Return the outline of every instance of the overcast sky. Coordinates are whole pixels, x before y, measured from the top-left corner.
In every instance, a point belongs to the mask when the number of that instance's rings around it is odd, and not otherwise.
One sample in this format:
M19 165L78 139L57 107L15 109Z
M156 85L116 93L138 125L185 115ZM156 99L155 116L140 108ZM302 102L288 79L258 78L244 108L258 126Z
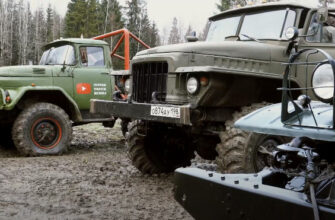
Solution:
M218 11L217 10L215 4L219 2L219 0L146 0L147 2L148 16L149 14L150 19L155 21L161 33L164 33L164 29L167 34L169 33L172 23L173 17L177 17L178 20L186 30L189 24L193 27L194 30L201 31L205 25L208 18ZM54 6L59 13L64 16L67 9L67 5L70 0L25 0L30 2L32 10L34 10L39 7L46 7L49 3ZM291 0L306 4L316 4L317 0ZM118 0L123 6L127 0Z
M216 12L217 12L215 4L220 0L147 0L147 6L148 14L151 20L155 21L158 27L162 33L164 28L166 28L168 32L172 24L173 17L177 17L177 18L185 29L187 28L189 24L195 29L200 30L204 27L209 16L211 16ZM39 7L46 7L50 3L55 7L58 12L64 16L67 9L67 5L70 0L26 0L30 2L32 10L34 10ZM118 0L123 5L125 4L126 0Z

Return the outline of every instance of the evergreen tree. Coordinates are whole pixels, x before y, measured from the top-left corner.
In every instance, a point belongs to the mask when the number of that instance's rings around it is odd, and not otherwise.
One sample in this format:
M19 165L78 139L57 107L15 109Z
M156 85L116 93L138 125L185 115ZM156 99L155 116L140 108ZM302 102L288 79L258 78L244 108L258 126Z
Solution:
M161 44L159 34L159 30L158 30L156 25L154 21L151 26L150 33L150 39L148 43L149 43L149 46L154 47L159 46Z
M220 3L215 5L217 6L217 7L219 11L224 11L230 9L232 5L232 0L220 0Z
M49 42L54 40L53 28L54 22L53 11L50 4L49 3L47 10L47 22L46 20L47 24L47 41Z
M123 28L124 28L125 24L123 17L121 12L122 8L117 0L103 0L101 4L100 5L100 12L99 10L100 18L101 24L101 28L100 26L101 33L106 33Z
M178 21L176 17L174 17L171 30L170 33L168 41L168 44L176 44L181 42L181 40L178 28Z
M218 10L222 12L223 11L227 10L233 7L234 6L239 6L243 7L243 6L247 5L247 1L245 0L220 0L220 3L216 4Z
M86 21L86 31L84 35L84 36L89 37L93 37L98 35L102 33L100 29L99 31L99 23L101 23L101 22L98 15L99 13L99 6L98 8L99 2L96 0L88 0L88 7Z
M139 30L140 18L141 10L140 5L140 1L138 0L129 0L131 1L127 1L127 15L128 19L127 26L128 30L135 34L136 35L138 35Z
M145 43L153 47L160 44L160 40L156 24L149 19L147 14L144 0L130 0L127 2L128 6L126 9L127 19L123 19L122 8L117 0L71 0L68 6L68 10L64 19L49 5L46 10L39 8L32 14L29 3L24 0L0 0L0 40L0 65L14 65L19 64L38 63L43 51L42 46L51 41L63 37L78 37L82 34L86 37L91 37L123 28L126 22L127 28L136 35L141 37ZM134 39L131 43L131 56L135 55L137 51L143 49ZM113 59L114 67L123 68L122 62L117 59ZM117 36L110 40L111 45L115 46L121 36ZM123 56L124 52L120 49L117 54Z
M184 37L184 38L187 42L187 37L192 35L193 30L191 26L192 25L189 25Z
M65 21L65 37L80 37L82 33L85 37L89 37L86 32L87 13L87 9L88 3L84 0L71 0L71 1L68 5L68 10L66 14Z
M125 27L125 24L124 19L121 12L122 8L117 0L103 0L100 5L99 13L100 27L99 26L100 33L108 33ZM113 68L116 69L122 69L124 66L123 61L117 58L113 57L112 59L113 63ZM121 37L120 35L111 38L107 40L110 44L111 45L111 49L113 49ZM118 55L124 56L124 50L120 49L125 45L122 44L120 48L117 52Z
M235 4L242 7L247 5L247 0L235 0Z
M145 42L151 46L150 44L151 38L151 34L152 30L151 23L147 14L147 10L144 8L140 11L142 11L140 21L140 25L138 33L138 37L144 42ZM138 42L137 47L137 51L139 51L140 44Z
M139 36L140 30L141 19L140 17L141 11L141 7L140 3L142 3L138 0L129 0L131 1L127 1L127 19L128 17L127 25L127 29L131 32L137 36ZM132 41L130 43L130 57L132 58L138 51L138 45L136 42Z

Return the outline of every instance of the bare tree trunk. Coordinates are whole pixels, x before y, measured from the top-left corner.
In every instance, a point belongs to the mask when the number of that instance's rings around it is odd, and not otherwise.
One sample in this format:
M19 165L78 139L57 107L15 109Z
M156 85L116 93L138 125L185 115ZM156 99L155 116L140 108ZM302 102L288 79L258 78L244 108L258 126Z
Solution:
M11 15L10 28L10 65L12 65L13 53L13 31L14 33L13 29L14 15L14 7L12 7Z
M38 49L39 47L39 24L38 19L39 15L39 11L36 11L35 16L35 26L36 30L35 31L35 46L34 57L35 63L38 59L39 53Z

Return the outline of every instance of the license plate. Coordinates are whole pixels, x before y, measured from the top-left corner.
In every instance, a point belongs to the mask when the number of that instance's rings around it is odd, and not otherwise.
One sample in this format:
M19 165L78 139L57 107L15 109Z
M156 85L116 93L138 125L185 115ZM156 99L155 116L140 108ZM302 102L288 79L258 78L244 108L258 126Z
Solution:
M151 106L151 115L153 116L157 116L173 118L180 118L180 108L176 107L169 107L155 106Z

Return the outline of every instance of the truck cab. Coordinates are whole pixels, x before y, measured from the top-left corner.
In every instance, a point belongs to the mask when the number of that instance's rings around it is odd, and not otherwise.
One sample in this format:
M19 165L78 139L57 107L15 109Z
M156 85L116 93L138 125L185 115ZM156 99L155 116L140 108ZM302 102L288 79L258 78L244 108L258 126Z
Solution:
M114 81L114 77L111 77L112 67L109 46L106 42L88 39L69 39L65 40L59 40L51 43L45 46L45 50L39 64L45 66L46 68L51 67L52 70L53 86L63 88L68 95L71 96L78 106L83 122L91 120L95 118L101 118L101 115L94 115L89 113L89 100L93 98L97 98L105 100L111 100ZM110 116L103 115L106 120Z

